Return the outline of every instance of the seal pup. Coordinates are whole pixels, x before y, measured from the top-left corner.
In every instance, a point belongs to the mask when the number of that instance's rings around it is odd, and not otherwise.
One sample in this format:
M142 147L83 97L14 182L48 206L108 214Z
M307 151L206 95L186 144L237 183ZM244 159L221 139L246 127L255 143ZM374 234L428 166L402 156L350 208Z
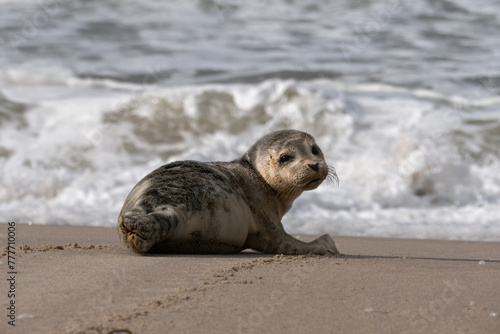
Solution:
M139 253L173 253L206 254L236 253L248 248L264 253L277 254L329 254L334 255L339 253L332 238L326 234L308 243L297 240L285 232L281 219L292 206L295 199L304 191L315 189L327 178L339 182L334 168L326 163L322 152L312 136L304 132L295 130L282 130L268 134L259 140L238 159L230 162L214 162L178 161L160 167L142 179L132 190L125 202L118 219L118 230L120 238L126 246Z

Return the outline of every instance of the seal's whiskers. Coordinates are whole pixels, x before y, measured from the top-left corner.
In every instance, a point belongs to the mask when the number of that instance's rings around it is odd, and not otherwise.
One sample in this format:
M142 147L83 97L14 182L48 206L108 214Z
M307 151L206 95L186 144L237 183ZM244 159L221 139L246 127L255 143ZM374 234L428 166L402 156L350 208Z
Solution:
M328 174L326 180L327 180L327 184L330 184L335 183L338 187L339 185L339 179L337 175L336 171L333 165L329 164L327 164L328 168Z

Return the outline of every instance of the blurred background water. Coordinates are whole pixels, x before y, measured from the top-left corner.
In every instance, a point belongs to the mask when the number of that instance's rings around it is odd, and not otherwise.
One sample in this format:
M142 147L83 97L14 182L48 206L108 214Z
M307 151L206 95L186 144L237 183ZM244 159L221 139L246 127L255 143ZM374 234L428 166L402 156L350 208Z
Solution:
M500 2L492 0L429 0L243 1L239 0L159 1L1 0L0 13L0 221L101 226L115 226L117 215L129 191L142 177L163 163L183 159L230 161L243 153L262 135L281 128L295 128L312 133L339 175L341 186L325 185L300 197L283 221L288 232L474 240L500 240Z

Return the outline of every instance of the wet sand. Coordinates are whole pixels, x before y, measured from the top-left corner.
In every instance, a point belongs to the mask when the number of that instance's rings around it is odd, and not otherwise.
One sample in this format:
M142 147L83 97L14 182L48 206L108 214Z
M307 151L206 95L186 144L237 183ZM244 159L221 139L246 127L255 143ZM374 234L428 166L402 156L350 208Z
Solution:
M4 283L9 278L5 250L8 225L0 224L1 267L3 280L0 302L4 314L0 323L0 333L281 333L500 333L500 243L344 237L333 236L343 256L335 257L266 255L248 251L233 255L194 256L190 255L142 256L133 253L120 245L114 228L64 226L16 225L15 298L8 298L9 283ZM15 327L8 325L9 300L15 300ZM300 236L303 241L315 236Z

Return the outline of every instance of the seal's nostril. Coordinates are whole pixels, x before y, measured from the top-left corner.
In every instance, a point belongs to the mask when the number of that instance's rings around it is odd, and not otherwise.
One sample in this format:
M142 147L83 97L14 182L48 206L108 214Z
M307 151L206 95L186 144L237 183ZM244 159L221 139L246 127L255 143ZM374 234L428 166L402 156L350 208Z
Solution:
M318 171L319 167L319 164L317 163L315 164L308 164L309 167L315 171Z

